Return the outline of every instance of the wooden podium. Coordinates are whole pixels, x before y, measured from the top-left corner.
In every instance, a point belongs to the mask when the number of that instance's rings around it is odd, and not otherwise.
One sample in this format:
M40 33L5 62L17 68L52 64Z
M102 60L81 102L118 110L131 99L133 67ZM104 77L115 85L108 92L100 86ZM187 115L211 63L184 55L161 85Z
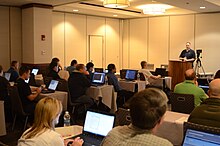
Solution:
M185 80L185 76L184 75L186 70L191 69L192 67L192 62L186 62L178 60L169 60L169 64L168 69L169 76L173 77L172 78L172 84L171 89L173 90L176 84L177 84L184 81Z

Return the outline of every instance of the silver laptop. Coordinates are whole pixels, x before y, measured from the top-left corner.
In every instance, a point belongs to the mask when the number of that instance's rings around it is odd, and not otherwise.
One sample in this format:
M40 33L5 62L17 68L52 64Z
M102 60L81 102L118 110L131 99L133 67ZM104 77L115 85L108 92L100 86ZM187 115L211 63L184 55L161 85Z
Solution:
M83 129L83 133L79 135L75 136L76 137L81 137L84 141L84 142L83 146L91 146L91 145L95 146L99 146L101 143L103 139L113 127L114 125L115 118L114 114L108 113L103 113L90 110L88 110L86 114L86 117Z
M59 81L55 80L51 80L50 84L49 85L47 90L43 90L40 92L45 94L48 93L54 93L58 85Z
M4 77L9 81L11 76L11 73L4 73Z
M32 72L30 72L36 76L39 70L40 69L32 69Z
M95 86L104 85L105 83L105 73L102 73L94 72L92 80L92 85Z

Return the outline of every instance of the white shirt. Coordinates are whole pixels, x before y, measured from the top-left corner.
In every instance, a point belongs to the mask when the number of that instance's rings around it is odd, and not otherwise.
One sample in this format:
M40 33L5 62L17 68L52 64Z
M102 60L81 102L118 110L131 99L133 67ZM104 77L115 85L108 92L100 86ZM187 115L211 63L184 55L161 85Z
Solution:
M47 130L43 133L30 139L26 139L22 138L22 135L21 137L18 141L18 146L64 146L64 141L61 136L61 135L56 132L52 130L48 130L50 129ZM25 133L28 131L23 132Z
M149 79L151 75L152 76L151 72L147 69L141 69L137 72L143 73L143 74L145 78L146 84L149 84L148 77Z

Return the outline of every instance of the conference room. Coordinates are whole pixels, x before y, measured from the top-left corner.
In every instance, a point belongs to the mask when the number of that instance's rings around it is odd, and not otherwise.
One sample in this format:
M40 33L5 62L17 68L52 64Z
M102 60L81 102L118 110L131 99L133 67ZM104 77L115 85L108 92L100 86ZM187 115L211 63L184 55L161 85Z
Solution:
M60 81L54 93L45 94L39 93L40 99L46 97L51 97L61 102L63 111L60 117L62 122L65 111L69 111L71 118L71 126L67 126L63 127L63 123L58 124L55 129L61 136L73 137L83 132L84 121L77 123L71 114L79 109L84 110L83 106L70 102L70 97L72 93L65 88L69 86L68 82L71 75L66 70L71 64L71 60L77 60L77 64L84 64L84 68L91 61L94 65L93 74L97 72L102 73L106 75L105 80L101 86L89 86L85 94L91 97L95 104L103 104L102 109L107 110L107 113L115 115L114 120L118 122L118 115L125 123L118 123L119 126L128 125L132 122L126 119L130 116L129 107L120 107L118 101L120 96L125 94L129 97L134 95L149 88L156 88L165 92L168 98L168 102L167 111L164 113L163 120L154 135L167 140L174 145L182 145L187 132L185 126L190 114L198 104L194 104L194 99L195 95L191 97L191 105L181 104L181 108L175 108L175 103L181 100L187 100L185 96L178 97L174 96L175 86L185 80L187 70L194 69L197 84L204 92L207 97L211 95L208 92L209 84L220 67L218 63L219 54L220 31L219 27L220 23L220 3L216 0L184 0L180 1L168 0L52 0L36 0L32 1L22 0L16 0L4 1L0 0L0 63L5 76L13 61L19 62L19 66L28 66L31 72L35 69L39 69L34 77L35 83L29 83L31 90L36 90L46 84L47 88L52 80L46 77L48 68L53 58L58 58L61 69L58 74L64 82ZM25 124L25 116L19 118L14 122L15 117L12 113L11 122L7 122L5 112L4 99L0 98L0 141L0 145L17 145L22 133L26 130L31 127L30 123ZM119 86L127 92L119 93L112 82L108 67L110 64L114 64L116 71L111 73L117 78ZM190 51L194 52L193 60L188 60L187 56L181 57L182 52L189 47ZM140 62L146 61L146 69L151 73L151 77L147 76L139 70L144 69ZM128 71L135 71L134 79L129 79L125 77ZM127 97L122 96L121 102L126 103ZM173 104L174 100L170 97L176 97L177 101ZM14 87L14 82L10 82L11 87ZM165 71L165 73L158 73L159 70ZM156 76L161 76L157 79L156 80ZM189 111L180 111L185 109ZM127 115L124 117L120 115Z

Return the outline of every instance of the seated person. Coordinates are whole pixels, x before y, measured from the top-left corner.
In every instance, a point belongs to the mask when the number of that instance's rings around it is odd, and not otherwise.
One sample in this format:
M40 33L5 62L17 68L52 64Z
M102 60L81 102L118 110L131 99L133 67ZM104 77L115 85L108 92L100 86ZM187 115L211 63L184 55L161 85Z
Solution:
M0 66L0 100L9 101L7 89L8 86L10 85L8 81L3 75L3 69L1 65Z
M115 77L116 69L116 68L114 64L109 64L107 68L108 69L108 73L106 74L108 79L108 83L109 85L113 85L114 87L115 92L117 92L117 107L123 107L124 102L128 101L130 97L132 97L134 94L135 93L122 89L118 82L118 80L116 76Z
M167 140L159 137L155 135L154 134L157 129L163 121L164 115L166 111L167 105L167 99L166 95L162 90L154 88L149 88L136 93L129 103L131 120L132 122L130 125L118 126L112 129L104 139L102 142L101 146L128 146L126 145L133 146L172 146L172 144Z
M60 61L57 57L53 57L55 58L52 58L51 63L53 62L57 63L58 67L58 73L61 69L62 71L62 65L61 67Z
M198 87L197 84L198 84L197 81L195 71L192 69L188 69L185 73L185 81L176 85L174 89L174 93L185 94L192 94L194 95L195 107L200 105L202 101L203 101L208 97L205 93L203 89Z
M220 78L220 70L218 70L215 74L214 79Z
M19 62L17 61L12 61L11 64L11 66L7 72L7 73L11 73L10 80L8 81L13 82L14 82L18 79L19 75L18 72L19 66Z
M0 66L0 100L3 100L4 102L4 106L5 118L6 122L8 122L12 121L11 109L11 105L10 100L8 94L8 89L7 91L8 86L10 86L9 82L8 81L4 76L3 78L3 69L1 65Z
M66 69L69 73L70 74L76 69L77 61L78 60L72 60L70 66L69 65Z
M27 80L30 76L30 69L26 66L22 66L19 70L20 77L18 78L16 82L17 82L17 86L19 94L19 96L20 96L24 111L27 113L34 114L35 104L36 106L36 101L35 101L37 97L41 91L42 90L41 87L35 89L36 92L35 93L31 93L33 92L30 87L28 83L25 82L25 80Z
M58 67L58 63L56 62L51 62L49 66L49 74L48 72L47 77L52 77L53 80L56 80L61 79L59 75L58 74L59 68Z
M154 79L150 81L152 81L160 78L162 77L160 75L156 76L152 75L152 74L147 68L147 62L145 61L141 61L141 66L142 70L141 68L138 72L143 73L144 76L146 81L146 84L150 84L149 78L150 79Z
M209 85L209 92L208 90L209 97L205 101L201 103L201 105L195 108L190 115L190 116L188 119L188 121L194 123L208 126L215 127L219 127L220 129L220 79L214 79Z
M73 71L68 80L68 85L72 102L75 102L84 103L88 105L88 107L93 105L94 103L93 99L87 95L86 94L87 89L91 86L91 84L89 80L87 79L86 75L88 75L88 72L86 70L84 65L82 64L77 64L76 68L77 69Z
M89 73L89 79L92 79L93 75L93 73L92 73L94 68L94 64L91 62L90 62L86 64L86 68Z
M32 145L41 146L61 146L68 145L66 144L70 141L74 142L70 145L73 146L82 146L83 142L83 140L79 138L77 138L73 140L66 140L64 141L61 135L57 133L54 129L56 124L58 124L59 120L59 117L62 111L62 106L61 102L54 98L48 97L44 97L46 98L42 99L37 103L35 113L34 122L32 127L25 131L21 137L18 141L18 146L28 146Z

